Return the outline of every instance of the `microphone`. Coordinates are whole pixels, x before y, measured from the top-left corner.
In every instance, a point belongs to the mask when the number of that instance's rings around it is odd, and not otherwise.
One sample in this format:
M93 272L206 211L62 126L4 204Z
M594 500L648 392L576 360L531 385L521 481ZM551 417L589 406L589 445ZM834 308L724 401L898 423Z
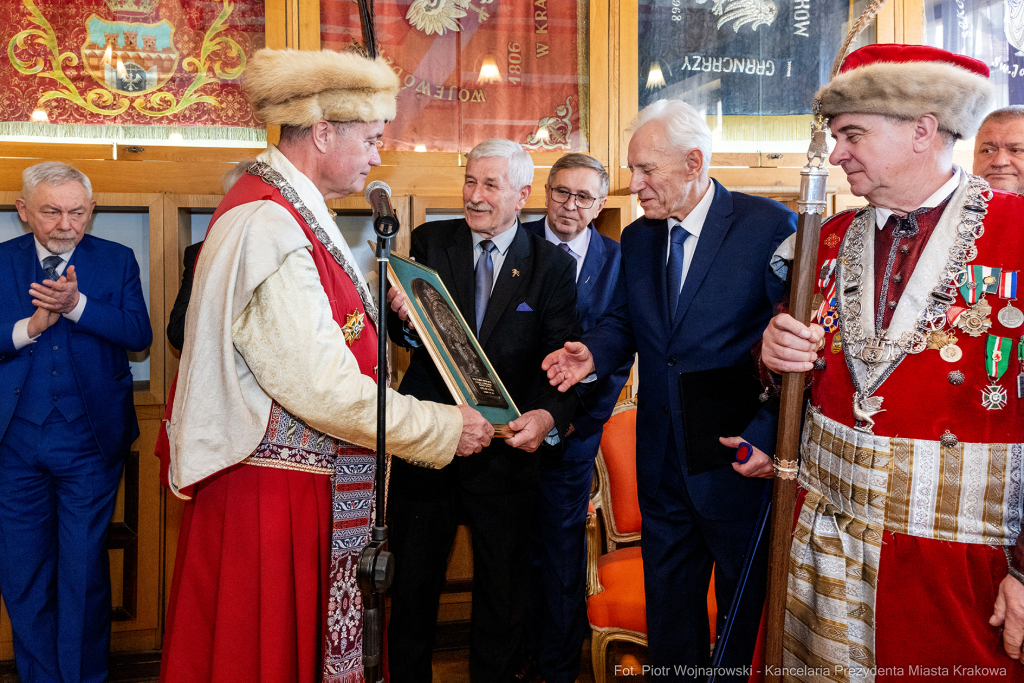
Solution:
M387 238L394 236L399 231L399 222L393 210L390 202L391 190L389 186L382 181L377 180L370 183L365 189L364 196L372 208L373 226L378 236Z

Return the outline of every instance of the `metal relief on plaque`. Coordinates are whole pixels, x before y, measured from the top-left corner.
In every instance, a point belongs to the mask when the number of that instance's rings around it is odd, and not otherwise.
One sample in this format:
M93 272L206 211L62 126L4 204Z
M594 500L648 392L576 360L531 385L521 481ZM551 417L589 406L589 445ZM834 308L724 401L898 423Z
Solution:
M509 407L497 387L498 383L496 378L492 376L459 322L458 317L450 308L442 295L429 283L418 277L411 282L413 294L426 314L441 341L449 351L456 368L471 392L478 405L505 409Z

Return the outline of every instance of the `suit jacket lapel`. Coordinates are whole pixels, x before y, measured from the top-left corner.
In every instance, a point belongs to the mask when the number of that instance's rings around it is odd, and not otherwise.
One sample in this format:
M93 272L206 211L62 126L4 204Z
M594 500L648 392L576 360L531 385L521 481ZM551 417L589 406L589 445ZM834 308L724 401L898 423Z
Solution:
M731 193L712 179L715 186L715 195L702 229L680 294L673 328L673 332L678 328L699 287L709 270L731 225L732 204Z
M38 259L35 247L35 242L32 235L28 235L18 251L12 254L12 264L16 282L19 289L18 294L18 306L20 310L27 311L29 315L35 312L36 307L31 304L31 298L28 292L29 285L34 282L41 282L44 277L37 279L37 269ZM40 267L38 272L42 272Z
M74 264L79 291L89 293L91 284L101 266L95 263L95 244L87 234L77 246L63 274L67 275L67 268Z
M472 329L476 329L473 248L471 232L464 220L458 222L452 230L447 250L451 272L451 280L454 284L452 295L457 306Z
M527 271L526 264L530 256L530 241L527 232L517 223L516 234L505 256L504 261L493 288L481 328L479 338L481 345L485 344L496 324L508 307L518 289L533 275Z
M586 228L591 231L587 252L577 282L577 305L581 312L589 310L590 300L599 276L603 269L606 259L606 252L602 237L592 225Z

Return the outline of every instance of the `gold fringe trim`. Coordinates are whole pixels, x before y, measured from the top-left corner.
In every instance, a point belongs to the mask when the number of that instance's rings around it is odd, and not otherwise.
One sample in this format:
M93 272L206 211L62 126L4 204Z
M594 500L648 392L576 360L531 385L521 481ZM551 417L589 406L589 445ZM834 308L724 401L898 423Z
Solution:
M806 141L809 136L810 127L813 117L810 113L806 115L774 116L721 116L722 129L721 141L757 142L777 142ZM713 128L718 122L718 116L706 116L708 125Z
M251 456L242 461L243 464L280 469L299 471L316 474L331 475L335 472L333 468L324 468L299 464L288 461L273 460L267 458Z
M167 141L171 133L179 133L185 142L224 141L266 144L266 130L237 127L217 126L155 126L55 124L26 122L0 122L0 136L40 137L55 139L78 138L127 142L156 140Z
M577 30L577 81L579 92L577 107L579 115L580 150L590 151L590 109L589 28L589 2L578 2L576 22Z

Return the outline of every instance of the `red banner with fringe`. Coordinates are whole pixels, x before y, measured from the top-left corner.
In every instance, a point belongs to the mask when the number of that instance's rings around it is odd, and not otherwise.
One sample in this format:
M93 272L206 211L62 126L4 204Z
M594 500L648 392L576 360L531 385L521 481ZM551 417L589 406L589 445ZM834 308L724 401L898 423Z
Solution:
M380 0L374 3L380 52L402 81L397 117L385 131L386 147L393 150L466 151L489 137L509 138L534 151L587 151L589 128L587 117L589 108L587 46L589 3L562 0ZM351 0L320 0L322 47L341 50L362 41L357 3Z
M170 126L185 139L229 139L257 141L265 138L264 127L256 119L241 90L241 80L249 55L264 46L264 0L76 0L0 0L4 20L0 33L9 58L0 65L0 131L7 134L107 138L167 137Z

